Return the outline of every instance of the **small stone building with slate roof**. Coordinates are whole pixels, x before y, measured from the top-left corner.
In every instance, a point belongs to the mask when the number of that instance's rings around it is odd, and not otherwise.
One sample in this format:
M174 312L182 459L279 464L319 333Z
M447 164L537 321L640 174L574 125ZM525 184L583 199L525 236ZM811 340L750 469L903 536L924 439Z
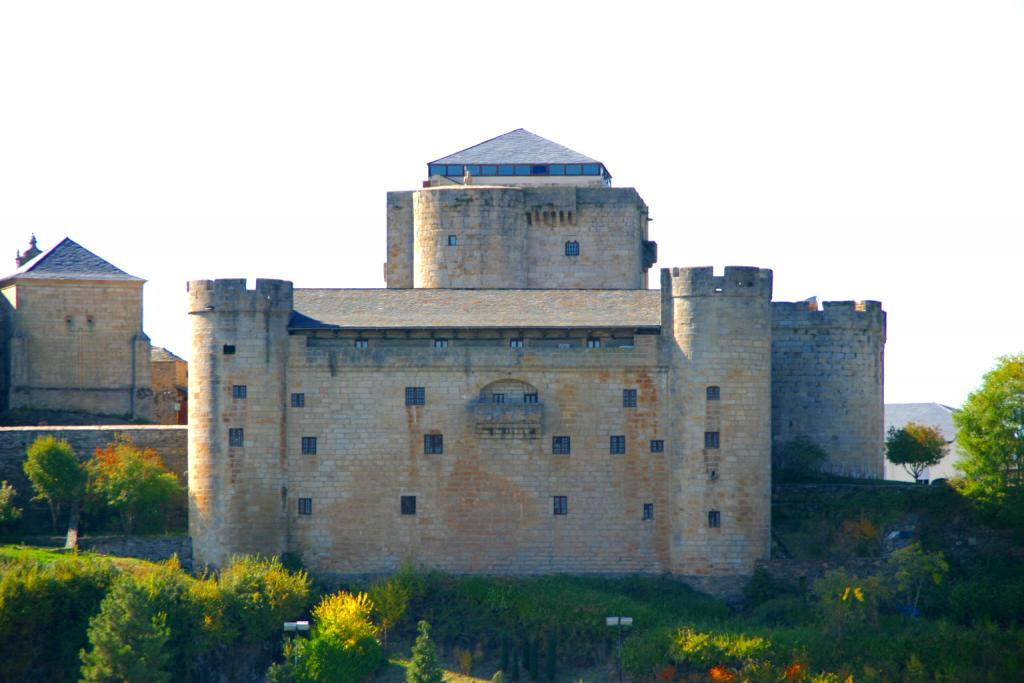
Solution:
M296 289L286 281L202 280L188 283L192 344L189 390L189 522L196 562L220 565L236 553L299 553L308 568L323 573L368 574L393 570L406 560L452 572L505 574L572 573L669 573L701 584L748 575L769 552L772 436L833 420L819 435L839 460L872 461L881 477L883 312L878 302L772 304L772 271L754 267L661 269L658 289L646 288L657 247L648 237L648 209L634 188L613 188L604 164L520 129L431 163L423 189L387 194L387 289ZM815 415L799 413L814 402L826 407Z
M150 342L142 328L142 295L144 280L124 272L67 237L48 250L39 252L34 235L28 252L18 255L18 268L0 281L0 409L65 411L148 419L152 416Z

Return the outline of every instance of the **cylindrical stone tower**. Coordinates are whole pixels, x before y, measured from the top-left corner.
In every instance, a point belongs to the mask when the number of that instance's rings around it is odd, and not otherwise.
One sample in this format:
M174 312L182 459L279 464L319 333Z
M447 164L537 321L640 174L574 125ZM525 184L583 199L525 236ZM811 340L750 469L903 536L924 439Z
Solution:
M286 367L289 317L292 310L292 283L275 280L257 280L255 290L247 290L245 280L190 281L187 285L192 332L192 347L189 374L189 437L188 442L189 528L196 565L222 566L233 554L277 554L286 550L287 504L285 425Z
M527 284L527 226L523 192L522 188L487 186L460 186L423 189L413 194L414 230L414 288L525 288Z
M771 311L772 271L765 269L727 266L724 276L715 276L712 268L662 269L662 355L671 372L673 440L676 458L671 553L674 573L685 575L750 575L756 560L769 557L770 542L771 416Z

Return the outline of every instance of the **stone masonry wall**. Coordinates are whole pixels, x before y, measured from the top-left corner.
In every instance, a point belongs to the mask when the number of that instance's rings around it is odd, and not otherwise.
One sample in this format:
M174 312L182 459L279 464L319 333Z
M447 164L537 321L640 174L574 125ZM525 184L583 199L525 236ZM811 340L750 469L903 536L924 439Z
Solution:
M824 302L821 312L807 302L772 304L772 437L776 447L802 434L812 439L829 453L828 470L839 474L882 479L884 460L883 374L884 370L885 314L878 302Z

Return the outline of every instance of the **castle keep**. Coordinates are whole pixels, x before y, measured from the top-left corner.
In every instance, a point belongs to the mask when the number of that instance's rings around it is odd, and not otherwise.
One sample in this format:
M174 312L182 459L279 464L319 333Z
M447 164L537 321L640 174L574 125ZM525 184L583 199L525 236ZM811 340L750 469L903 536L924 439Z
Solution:
M188 286L193 340L189 382L189 521L195 560L220 565L235 553L297 552L314 571L354 574L390 571L405 559L455 573L670 573L685 577L745 576L769 552L772 439L807 433L835 451L834 467L881 475L883 313L877 304L771 304L772 272L754 267L661 269L659 289L646 289L658 249L648 234L648 208L634 189L613 187L605 165L520 129L429 164L423 189L387 194L387 289L297 289L279 280L192 281Z

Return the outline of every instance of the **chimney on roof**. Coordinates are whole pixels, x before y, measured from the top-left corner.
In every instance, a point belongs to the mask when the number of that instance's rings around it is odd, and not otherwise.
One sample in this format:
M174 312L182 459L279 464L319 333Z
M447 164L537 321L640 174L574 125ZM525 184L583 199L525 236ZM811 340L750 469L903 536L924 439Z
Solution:
M42 250L38 250L36 237L33 232L30 239L30 246L23 255L20 251L17 253L16 260L17 266L20 267L40 254Z

